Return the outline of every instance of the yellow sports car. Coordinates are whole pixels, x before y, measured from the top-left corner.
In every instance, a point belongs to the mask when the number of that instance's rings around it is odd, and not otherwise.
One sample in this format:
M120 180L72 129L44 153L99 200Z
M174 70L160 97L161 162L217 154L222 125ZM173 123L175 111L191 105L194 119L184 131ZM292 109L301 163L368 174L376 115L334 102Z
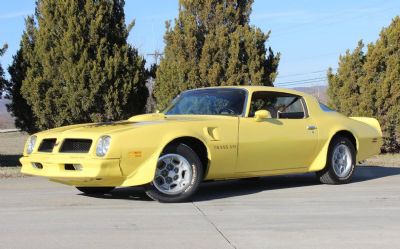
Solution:
M382 142L382 135L380 125L376 119L363 117L346 117L330 109L308 94L274 87L248 86L246 87L219 87L190 90L180 94L164 112L135 116L125 121L104 123L82 124L57 128L35 134L28 139L21 160L23 173L46 177L53 181L74 186L86 194L102 194L121 186L145 186L147 195L160 202L177 202L187 200L194 194L203 180L217 180L310 172L315 172L321 182L331 184L347 183L351 180L357 162L379 153Z

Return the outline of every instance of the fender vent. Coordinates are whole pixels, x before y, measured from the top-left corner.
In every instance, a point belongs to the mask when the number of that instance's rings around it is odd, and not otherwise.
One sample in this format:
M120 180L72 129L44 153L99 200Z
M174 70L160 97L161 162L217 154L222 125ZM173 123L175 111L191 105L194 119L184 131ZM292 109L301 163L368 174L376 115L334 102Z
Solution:
M92 140L86 139L65 139L61 146L60 151L62 153L85 153L89 152L92 142Z

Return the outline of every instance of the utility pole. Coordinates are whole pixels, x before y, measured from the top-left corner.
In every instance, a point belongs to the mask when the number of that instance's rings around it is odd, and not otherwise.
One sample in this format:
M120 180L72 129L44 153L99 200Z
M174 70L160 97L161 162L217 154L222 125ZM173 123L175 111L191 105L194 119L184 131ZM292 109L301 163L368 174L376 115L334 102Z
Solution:
M149 98L147 99L146 108L146 113L151 113L156 111L156 102L153 96L153 91L155 80L153 77L154 76L152 76L147 79L146 87L148 88L149 94ZM145 55L148 56L150 56L154 58L154 62L156 66L156 69L159 64L159 59L162 58L163 54L159 50L155 49L153 53L149 53Z
M158 51L160 50L156 50L152 53L145 54L148 56L152 56L154 59L155 64L158 65L158 61L160 57L161 58L163 55L164 54Z

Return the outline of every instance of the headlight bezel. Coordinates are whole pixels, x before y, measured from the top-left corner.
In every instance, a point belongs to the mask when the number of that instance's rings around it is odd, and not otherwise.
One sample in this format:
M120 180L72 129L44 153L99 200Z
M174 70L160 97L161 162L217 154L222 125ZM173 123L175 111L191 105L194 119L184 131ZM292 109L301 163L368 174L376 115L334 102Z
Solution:
M37 140L37 136L35 135L33 135L29 137L27 144L26 152L27 154L31 154L33 151L35 147Z
M96 147L96 156L101 157L102 157L106 156L110 148L111 142L111 137L108 135L103 135L98 139Z

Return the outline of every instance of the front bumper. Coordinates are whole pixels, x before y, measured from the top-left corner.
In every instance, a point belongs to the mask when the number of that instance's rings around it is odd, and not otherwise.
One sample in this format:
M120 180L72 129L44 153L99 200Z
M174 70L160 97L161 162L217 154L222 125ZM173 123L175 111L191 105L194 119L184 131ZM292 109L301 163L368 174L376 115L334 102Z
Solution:
M105 159L97 158L79 157L59 155L52 155L32 154L32 155L19 158L22 165L21 173L46 177L53 181L76 186L120 186L125 179L122 174L120 167L120 159ZM67 165L72 165L77 164L81 165L81 170L71 170ZM38 162L42 168L38 168L33 165Z

